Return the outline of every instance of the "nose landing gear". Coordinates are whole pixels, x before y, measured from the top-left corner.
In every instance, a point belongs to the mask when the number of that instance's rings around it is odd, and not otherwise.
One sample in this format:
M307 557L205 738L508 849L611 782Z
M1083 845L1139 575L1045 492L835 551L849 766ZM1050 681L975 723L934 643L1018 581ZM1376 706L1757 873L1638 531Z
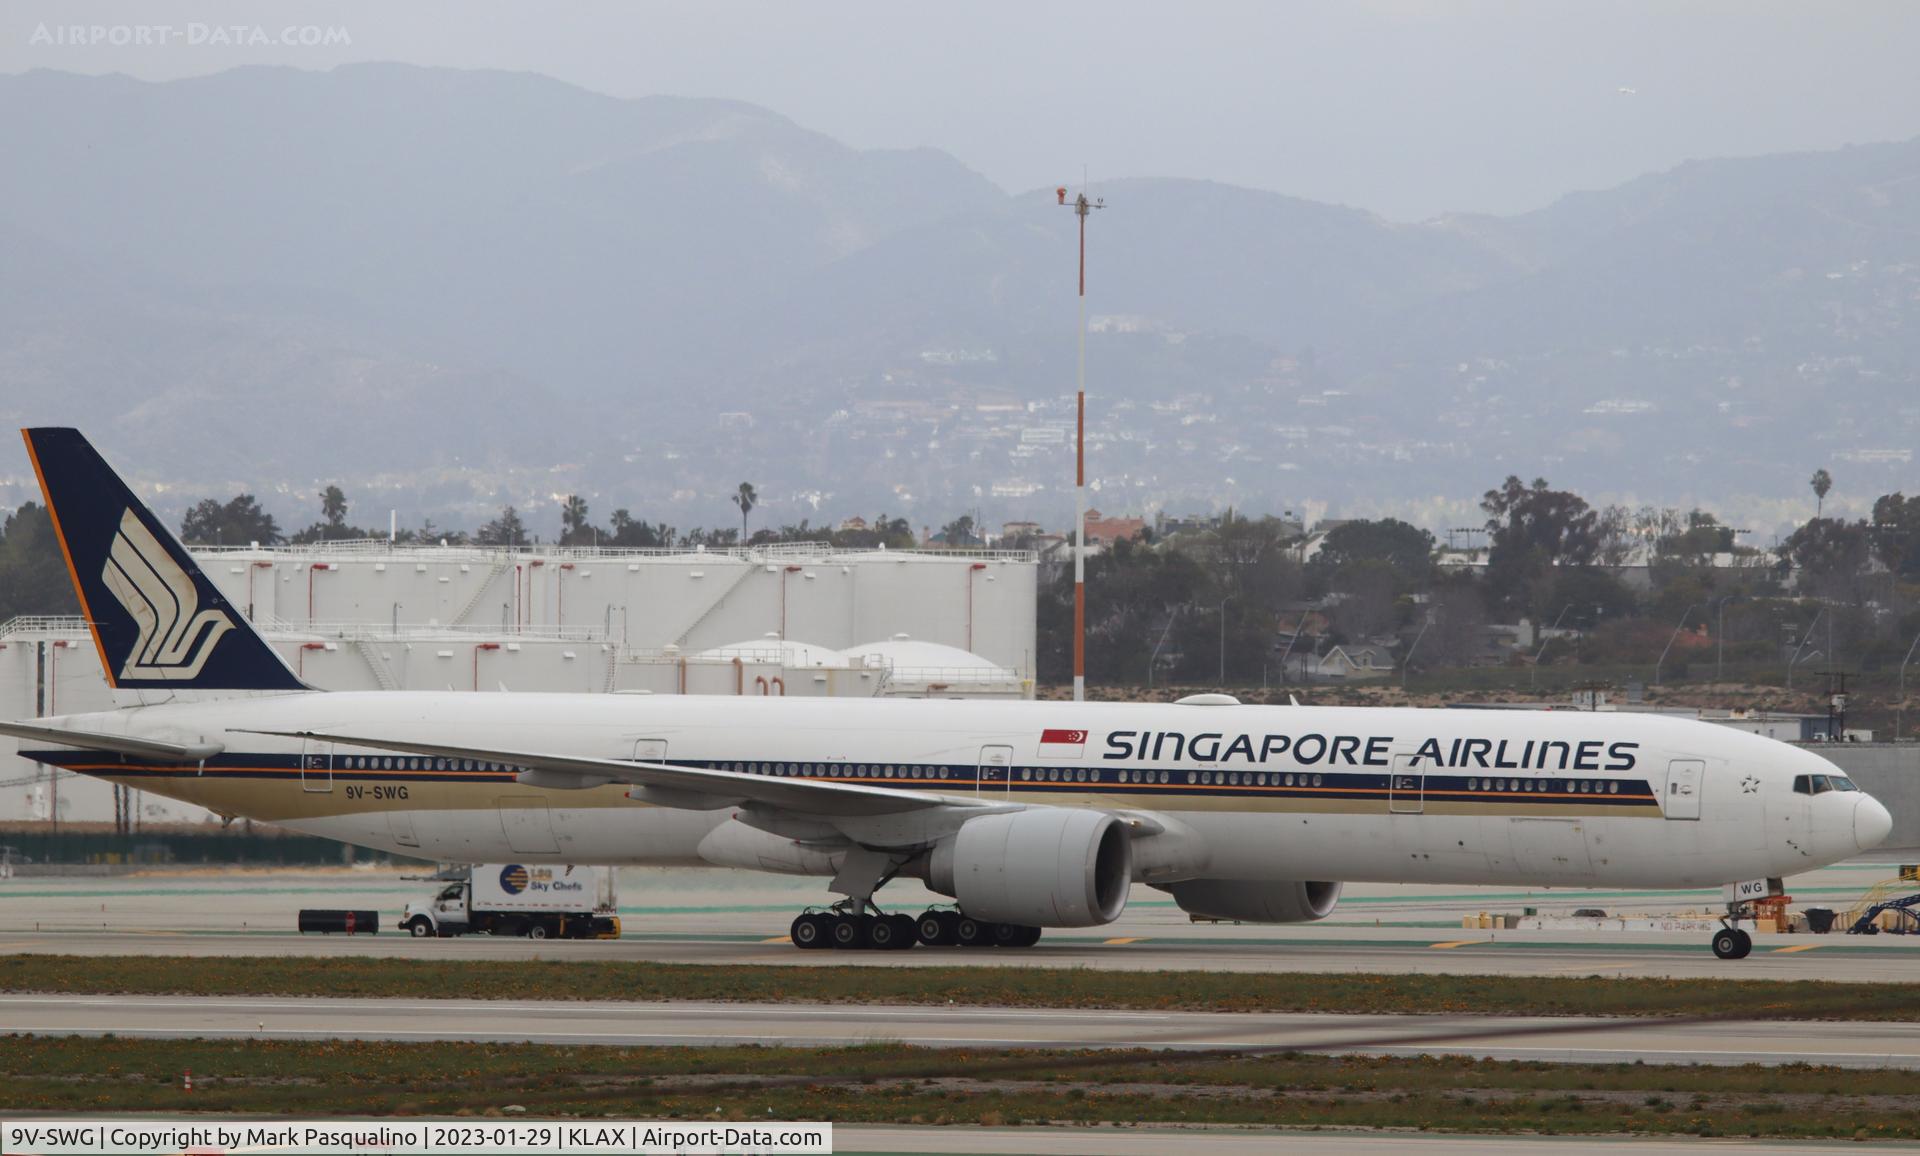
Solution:
M1729 925L1716 933L1712 941L1712 949L1716 957L1725 960L1741 959L1749 955L1752 949L1752 942L1749 933Z

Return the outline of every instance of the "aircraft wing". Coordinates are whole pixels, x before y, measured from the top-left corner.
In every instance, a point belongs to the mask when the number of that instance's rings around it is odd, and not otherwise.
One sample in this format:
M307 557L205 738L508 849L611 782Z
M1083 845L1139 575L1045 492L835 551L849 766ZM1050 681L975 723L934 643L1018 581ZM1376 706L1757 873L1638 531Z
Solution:
M181 744L124 735L82 731L18 722L0 722L0 734L35 742L46 742L73 748L118 754L164 762L194 763L221 753L225 748L219 743Z
M250 733L438 757L492 761L523 767L519 780L531 786L566 789L590 788L617 781L641 788L633 797L667 806L705 810L746 803L758 803L802 815L833 816L872 816L944 808L974 809L1001 805L927 792L875 787L827 780L780 778L663 763L643 762L306 731L242 731Z

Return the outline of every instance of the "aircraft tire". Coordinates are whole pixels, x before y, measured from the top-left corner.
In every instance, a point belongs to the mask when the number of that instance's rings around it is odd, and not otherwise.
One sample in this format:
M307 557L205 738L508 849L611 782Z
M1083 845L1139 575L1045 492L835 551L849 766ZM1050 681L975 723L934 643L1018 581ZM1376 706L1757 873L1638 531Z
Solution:
M794 920L790 929L790 938L795 947L802 949L823 949L831 945L827 918L813 913L803 913Z
M917 921L917 938L921 944L934 947L952 946L957 942L954 929L957 919L952 912L943 912L930 910L923 913Z
M1728 960L1743 958L1744 954L1741 950L1741 933L1731 929L1723 929L1715 934L1712 940L1712 949L1717 958ZM1750 940L1747 947L1750 951Z
M899 946L899 926L891 916L883 916L864 920L865 941L861 946L877 950L896 950Z
M1738 954L1733 958L1746 958L1752 952L1752 943L1751 936L1745 930L1736 930L1735 934L1738 941Z
M893 950L909 950L918 943L918 930L916 920L911 916L900 913L886 917L887 921L894 926Z
M871 946L864 917L851 915L837 915L832 918L830 929L832 946L838 949L857 950Z
M1022 935L1012 946L1025 948L1035 946L1042 937L1043 929L1036 926L1027 926L1022 929Z
M954 925L956 943L963 947L991 947L995 941L994 923L977 920L962 914Z
M1004 923L991 924L993 942L995 947L1010 948L1024 946L1023 940L1027 928L1023 925Z

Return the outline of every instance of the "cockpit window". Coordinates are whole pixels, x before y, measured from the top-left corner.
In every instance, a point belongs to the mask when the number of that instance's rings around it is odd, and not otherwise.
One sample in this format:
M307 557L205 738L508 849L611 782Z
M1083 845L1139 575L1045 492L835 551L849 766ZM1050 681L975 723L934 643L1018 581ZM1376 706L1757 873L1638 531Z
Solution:
M1841 776L1813 775L1798 775L1793 781L1793 789L1795 793L1815 795L1832 791L1841 791L1858 790L1851 780Z
M1828 776L1822 775L1812 775L1811 779L1812 785L1812 793L1816 795L1833 789Z
M1842 776L1831 776L1830 781L1836 791L1859 791L1858 787L1850 778Z

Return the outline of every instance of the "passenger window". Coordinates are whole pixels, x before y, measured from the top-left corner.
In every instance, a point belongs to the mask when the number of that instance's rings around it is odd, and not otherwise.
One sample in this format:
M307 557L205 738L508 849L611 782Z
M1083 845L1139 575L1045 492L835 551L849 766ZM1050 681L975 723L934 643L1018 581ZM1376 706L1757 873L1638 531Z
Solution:
M1617 794L1619 790L1619 783L1616 781L1610 781L1608 784L1608 794Z
M1478 790L1478 784L1479 782L1477 778L1469 778L1467 786L1469 790Z
M1312 776L1312 785L1315 787L1320 787L1324 781L1321 775L1316 774Z
M1196 780L1196 773L1190 771L1186 773L1186 780L1188 784L1193 784Z

